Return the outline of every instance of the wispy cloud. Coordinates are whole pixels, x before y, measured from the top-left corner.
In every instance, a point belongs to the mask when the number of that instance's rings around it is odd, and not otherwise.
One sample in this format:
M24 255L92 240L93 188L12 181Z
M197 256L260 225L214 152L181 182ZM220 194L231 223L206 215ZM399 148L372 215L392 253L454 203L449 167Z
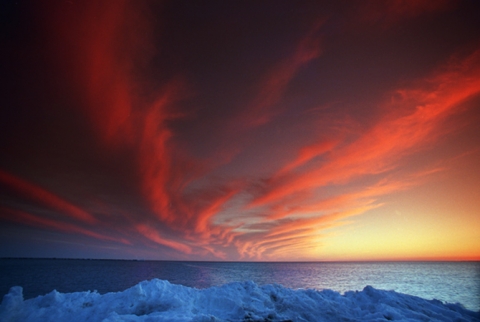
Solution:
M135 227L134 232L156 243L187 254L206 251L220 257L225 257L223 253L210 246L211 243L224 243L232 239L228 234L228 230L213 226L211 220L239 190L231 188L208 187L206 193L200 193L187 189L194 180L204 177L215 166L191 157L176 144L174 131L169 127L168 122L185 115L178 109L178 102L188 96L188 86L181 76L169 80L149 91L144 90L150 87L148 78L143 78L135 72L139 66L148 60L149 52L144 53L143 49L147 48L152 40L149 38L148 19L139 19L141 8L129 2L114 5L104 4L100 8L95 4L84 13L95 12L98 18L89 25L82 28L83 36L79 56L79 62L83 67L80 72L79 87L84 89L86 100L85 109L95 126L95 131L106 149L113 153L123 150L130 151L135 162L135 171L139 178L139 185L149 209L144 216L129 215L128 219ZM168 238L157 227L170 231ZM195 241L194 246L186 245L183 240ZM222 163L215 159L213 163Z
M144 224L140 224L135 228L139 233L148 239L158 244L166 246L187 254L190 254L192 251L191 247L182 243L174 241L170 239L163 238L157 230L151 227Z
M269 181L265 191L254 200L252 204L259 205L272 202L298 192L306 191L330 184L340 184L362 176L383 173L398 167L400 158L418 149L426 147L444 133L452 130L441 127L443 121L454 113L460 112L462 102L480 92L480 82L478 78L480 51L477 51L462 61L451 62L444 71L437 73L433 76L420 82L417 87L408 89L399 89L392 95L392 99L381 108L387 113L374 126L351 142L336 149L330 153L327 161L322 165L310 171L297 173L287 174L280 176L275 176L273 180ZM301 153L307 149L314 150L318 148L321 152L323 143L319 147L316 145L303 148ZM303 158L301 154L296 160Z
M126 239L113 237L87 229L71 223L68 223L53 219L46 218L42 216L34 215L20 210L3 207L0 207L0 216L5 220L35 227L35 228L39 228L54 229L52 230L68 233L80 234L100 240L107 241L112 241L128 245L132 244Z
M236 243L240 254L250 257L268 256L274 250L288 251L293 239L314 235L337 225L347 218L381 206L381 197L416 186L427 180L429 176L446 169L435 164L429 168L414 170L403 169L405 158L428 148L444 135L454 130L443 126L445 120L464 109L462 103L480 93L480 81L476 75L480 74L480 51L476 51L464 59L451 61L429 77L415 83L415 87L399 89L393 92L390 99L380 107L384 114L378 122L355 138L348 137L341 142L325 141L300 148L297 157L268 179L262 181L261 188L255 190L254 197L248 209L258 208L266 222L263 233L258 233L248 241ZM322 155L321 161L315 159ZM325 193L330 196L322 197Z
M71 219L81 222L91 224L95 224L99 222L95 217L86 211L43 188L4 171L0 170L0 182L21 195L25 198L42 205L56 210L60 213L67 216Z
M391 1L371 0L366 1L362 1L356 13L355 13L360 21L377 26L388 28L402 20L416 17L422 15L435 12L442 11L448 8L452 5L452 1L448 0L431 1L425 0L395 0Z
M241 114L235 117L234 126L245 130L268 123L274 115L278 113L274 106L280 101L288 85L300 70L313 60L319 57L322 53L321 42L321 37L319 34L324 21L320 19L298 43L293 54L274 66L273 69L266 74L260 84L257 94L247 108L243 110Z

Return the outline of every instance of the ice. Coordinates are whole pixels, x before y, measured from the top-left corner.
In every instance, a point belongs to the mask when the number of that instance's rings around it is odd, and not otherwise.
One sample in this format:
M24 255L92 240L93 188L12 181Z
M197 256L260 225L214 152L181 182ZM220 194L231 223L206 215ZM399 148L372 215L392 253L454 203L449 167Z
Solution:
M459 304L446 304L436 300L426 300L421 298L392 291L378 290L368 285L361 291L350 291L342 294L329 290L320 291L311 289L294 290L278 285L268 285L260 286L252 282L233 283L205 289L198 289L172 284L167 281L155 279L150 281L144 281L122 292L100 294L96 291L90 292L60 293L55 290L43 296L24 300L21 286L12 287L4 297L0 307L0 321L133 321L296 321L476 321L480 321L480 313L467 310Z

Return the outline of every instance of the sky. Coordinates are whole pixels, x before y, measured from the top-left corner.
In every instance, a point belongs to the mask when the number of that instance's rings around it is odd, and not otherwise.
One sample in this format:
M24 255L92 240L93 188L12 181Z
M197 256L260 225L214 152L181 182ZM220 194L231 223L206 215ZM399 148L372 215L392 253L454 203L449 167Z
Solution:
M30 257L242 261L469 260L480 260L480 19L480 2L472 0L270 1L41 1L11 0L1 4L0 187L0 257Z

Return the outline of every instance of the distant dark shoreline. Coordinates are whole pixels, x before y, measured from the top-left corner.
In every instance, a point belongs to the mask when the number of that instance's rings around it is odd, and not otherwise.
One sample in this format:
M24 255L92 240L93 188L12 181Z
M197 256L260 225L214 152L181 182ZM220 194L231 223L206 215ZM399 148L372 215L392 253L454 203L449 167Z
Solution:
M480 262L480 260L372 260L358 261L360 260L344 261L212 261L190 260L180 260L158 259L119 259L97 258L70 258L48 257L0 257L0 260L64 260L71 261L75 260L94 261L120 261L143 262L182 262L205 263L263 263L261 264L270 263L320 263L324 264L333 263L356 263L354 264L369 263L457 263Z

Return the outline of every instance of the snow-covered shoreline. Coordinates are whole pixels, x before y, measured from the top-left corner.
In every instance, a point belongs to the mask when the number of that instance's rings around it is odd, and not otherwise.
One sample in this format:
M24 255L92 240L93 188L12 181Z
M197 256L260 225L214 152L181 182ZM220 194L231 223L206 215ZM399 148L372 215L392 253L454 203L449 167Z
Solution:
M205 289L198 289L172 284L167 281L156 279L149 281L144 281L124 291L100 294L95 291L91 292L60 293L56 291L24 301L21 287L12 287L9 293L4 296L0 308L0 321L188 321L391 321L480 321L480 313L467 310L458 304L446 304L436 300L426 300L421 298L392 291L378 290L368 286L361 291L351 291L344 294L329 290L320 291L308 289L293 290L279 285L266 285L260 286L252 282L233 283Z

